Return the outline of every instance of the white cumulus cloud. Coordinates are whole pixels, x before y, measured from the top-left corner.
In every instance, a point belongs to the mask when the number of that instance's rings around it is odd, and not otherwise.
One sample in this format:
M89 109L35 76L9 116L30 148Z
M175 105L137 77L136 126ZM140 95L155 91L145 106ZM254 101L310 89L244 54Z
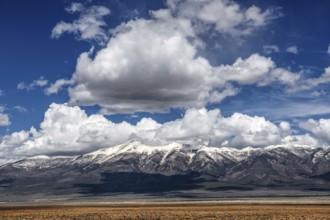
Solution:
M133 139L139 140L144 143L153 145L164 144L175 141L176 142L196 144L202 144L214 146L247 147L245 146L262 147L275 144L288 143L301 143L302 137L291 136L291 128L289 123L283 122L277 125L267 120L263 117L245 115L240 113L235 113L229 117L223 117L218 109L213 110L199 109L188 109L182 117L174 121L168 122L161 124L150 118L143 118L135 125L126 122L114 123L101 115L87 115L83 110L78 107L71 107L66 104L51 104L49 108L46 112L38 130L32 127L30 130L17 132L2 137L0 144L0 158L13 158L43 154L59 154L88 152L94 150L104 147L108 147L123 143Z
M253 54L248 58L244 60L240 58L237 59L233 65L220 66L219 71L222 77L221 77L228 81L234 81L242 85L254 84L265 79L270 72L270 70L275 67L275 63L269 58L264 57L257 54Z
M320 141L313 137L309 134L305 134L303 135L290 135L283 138L282 143L284 144L301 145L307 145L313 147L321 146L320 145Z
M4 107L0 105L0 126L7 126L11 124L11 122L8 114L4 113L5 109Z
M237 95L238 89L229 84L233 82L243 85L259 84L264 86L274 79L286 84L285 77L274 77L270 80L265 80L272 75L275 65L271 59L255 54L245 59L239 58L231 65L212 66L206 59L198 55L198 38L189 20L173 18L168 10L162 10L153 13L154 19L150 20L138 19L119 26L105 48L100 50L93 60L87 52L80 55L77 62L76 70L72 78L75 85L69 88L70 104L77 105L101 105L103 114L118 113L132 113L141 111L156 112L164 112L170 108L185 107L202 108L208 103L219 102L228 96Z
M210 103L218 103L227 97L236 95L239 91L238 85L255 85L264 86L276 81L283 84L291 85L297 77L288 71L274 72L276 65L271 59L255 53L246 58L239 58L231 65L212 66L207 59L199 55L199 49L206 45L199 36L201 27L224 34L239 36L249 35L253 30L265 26L273 19L279 16L278 10L274 8L262 10L258 7L241 8L238 4L232 1L218 0L193 1L179 0L168 0L166 8L150 12L150 19L134 19L122 24L111 30L111 37L106 46L98 51L95 56L88 52L82 53L77 60L76 69L71 79L59 79L44 91L48 95L57 93L63 86L67 86L71 105L89 106L100 105L102 114L146 112L165 112L172 108L201 108ZM99 22L98 29L106 25L102 17L110 13L100 6L92 6L88 8L78 2L65 9L70 13L81 13L80 18L69 24L65 23L68 28L63 30L60 22L53 30L52 37L58 37L65 32L73 32L82 38L81 24L85 24L85 17L91 17ZM104 33L101 28L96 33ZM86 27L88 31L89 23Z
M300 123L300 127L311 132L318 138L322 140L328 144L330 144L330 132L329 134L330 128L330 119L324 119L322 118L318 120L313 119L309 119L306 121Z
M115 36L111 38L106 48L99 51L94 59L90 58L88 53L84 53L79 57L73 79L76 85L69 90L71 104L86 105L92 105L99 104L105 112L112 112L133 113L137 111L164 111L171 107L197 106L202 107L210 93L209 77L212 73L212 68L206 59L196 56L196 48L187 40L186 36L194 36L189 23L183 20L181 25L176 21L152 21L140 19L135 21L131 21L118 28Z
M246 59L239 58L231 65L211 66L206 59L196 56L196 49L179 33L175 34L174 29L169 33L144 20L132 22L133 27L129 32L121 33L111 40L106 48L101 50L93 60L85 52L79 57L75 73L72 78L76 85L69 88L70 104L77 105L101 105L103 114L116 113L132 113L141 111L156 112L162 112L174 107L192 107L199 108L203 107L208 103L216 103L229 96L237 94L238 89L229 84L235 82L241 85L249 85L256 84L262 86L275 81L285 84L292 84L300 78L296 74L275 68L274 62L269 58L254 54ZM150 50L145 50L146 46Z
M0 113L0 126L7 126L11 124L8 114L2 113Z
M194 143L199 142L202 144L217 146L221 146L222 145L235 147L258 146L267 146L273 144L277 144L281 142L282 129L269 121L262 117L253 117L239 113L235 113L231 116L226 118L221 115L219 110L212 110L208 111L205 109L198 110L194 109L189 109L186 113L183 118L172 122L165 123L159 130L157 136L165 140L190 142Z

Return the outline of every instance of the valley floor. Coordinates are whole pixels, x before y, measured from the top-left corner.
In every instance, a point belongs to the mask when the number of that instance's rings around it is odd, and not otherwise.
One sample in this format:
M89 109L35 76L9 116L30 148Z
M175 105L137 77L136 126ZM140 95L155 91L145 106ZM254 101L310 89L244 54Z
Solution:
M144 204L140 204L94 205L66 205L40 206L0 206L0 219L12 220L31 219L37 220L48 219L64 219L68 220L79 219L83 220L94 219L181 219L271 219L319 219L326 220L330 219L330 205L272 205L250 204L235 205L231 204L189 203L169 204L171 203L161 204Z

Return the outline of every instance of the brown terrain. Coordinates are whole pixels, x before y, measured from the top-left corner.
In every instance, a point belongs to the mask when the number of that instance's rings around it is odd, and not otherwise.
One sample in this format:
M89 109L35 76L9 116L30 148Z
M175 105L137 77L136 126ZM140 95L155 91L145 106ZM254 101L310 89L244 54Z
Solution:
M232 219L240 220L245 219L272 219L276 220L287 219L316 220L314 219L330 220L330 205L235 205L189 204L168 205L164 205L122 205L72 206L18 207L0 207L0 219L13 220L31 219L38 220L44 219L51 220L72 220L97 219L95 220L108 219Z

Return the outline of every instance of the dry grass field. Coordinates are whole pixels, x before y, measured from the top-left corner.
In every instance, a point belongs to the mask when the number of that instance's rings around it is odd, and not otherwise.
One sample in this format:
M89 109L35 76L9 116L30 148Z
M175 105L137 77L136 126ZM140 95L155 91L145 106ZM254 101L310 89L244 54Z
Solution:
M312 205L229 205L192 205L149 205L95 206L59 206L37 207L0 207L0 219L13 220L41 220L45 219L50 220L74 220L94 219L98 220L105 219L178 219L235 219L239 220L250 219L258 220L264 219L285 220L283 219L309 220L321 219L323 220L330 219L330 206L324 205Z

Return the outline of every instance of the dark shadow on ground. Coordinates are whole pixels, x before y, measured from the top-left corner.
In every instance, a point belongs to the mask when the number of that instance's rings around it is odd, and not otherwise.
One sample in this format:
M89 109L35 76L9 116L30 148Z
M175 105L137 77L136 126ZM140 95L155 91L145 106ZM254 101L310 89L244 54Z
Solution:
M219 186L221 187L210 188L207 190L214 191L225 191L229 190L244 191L250 191L254 190L254 189L250 187L246 187L230 186Z
M116 193L120 192L127 193L156 193L169 191L182 190L189 190L196 189L204 187L200 184L206 181L198 176L198 174L181 175L177 175L167 176L159 174L133 173L127 172L120 172L116 173L103 173L102 175L101 184L74 184L74 187L77 187L81 189L80 193L85 194L93 194Z

